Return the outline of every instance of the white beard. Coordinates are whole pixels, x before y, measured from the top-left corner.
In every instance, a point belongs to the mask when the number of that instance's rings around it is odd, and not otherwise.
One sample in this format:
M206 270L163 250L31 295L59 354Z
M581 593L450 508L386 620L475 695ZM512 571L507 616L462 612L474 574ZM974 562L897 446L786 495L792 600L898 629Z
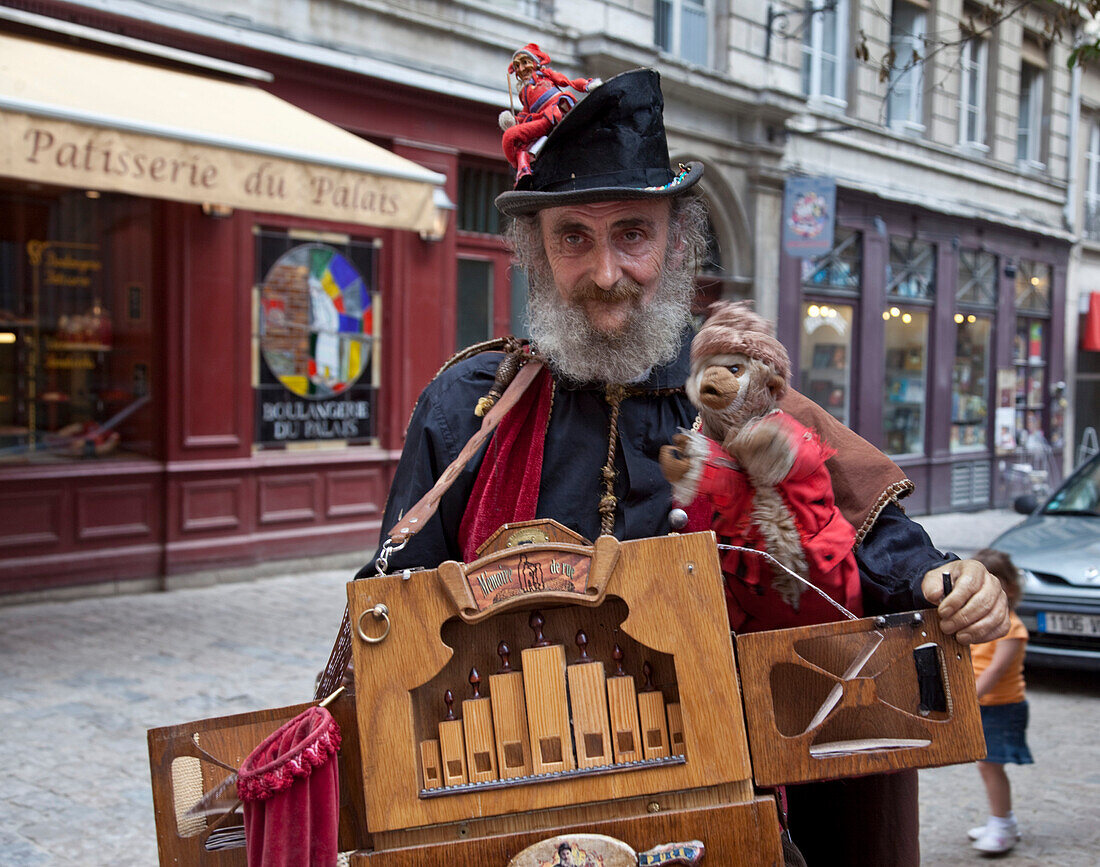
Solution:
M570 305L559 296L548 268L529 268L530 291L527 314L529 333L540 354L548 359L555 372L570 382L630 384L644 380L653 368L671 362L679 354L683 333L690 323L690 302L695 290L691 270L670 266L666 259L654 298L633 308L626 324L614 334L603 333L592 327L582 309Z

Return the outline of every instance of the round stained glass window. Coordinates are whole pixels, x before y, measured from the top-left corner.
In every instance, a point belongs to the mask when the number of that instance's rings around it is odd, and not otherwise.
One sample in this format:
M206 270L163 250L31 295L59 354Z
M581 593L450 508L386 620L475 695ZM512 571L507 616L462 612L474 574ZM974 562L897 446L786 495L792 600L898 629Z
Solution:
M279 258L264 277L261 293L262 314L261 351L270 370L288 390L301 397L328 398L339 395L362 375L370 362L373 327L371 294L362 276L352 264L336 250L324 244L304 244L290 250Z

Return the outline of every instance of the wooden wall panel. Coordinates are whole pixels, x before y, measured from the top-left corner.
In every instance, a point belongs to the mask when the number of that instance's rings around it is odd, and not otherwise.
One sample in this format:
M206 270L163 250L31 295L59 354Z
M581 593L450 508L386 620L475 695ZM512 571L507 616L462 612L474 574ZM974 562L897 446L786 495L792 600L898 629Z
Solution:
M149 483L111 484L77 488L75 494L76 538L82 542L130 537L151 537L158 520L160 505L156 500L154 486Z
M242 522L242 480L234 477L223 477L215 479L185 480L180 482L180 528L185 534L218 530L225 531L238 529Z
M64 493L60 488L53 490L27 491L14 490L0 496L0 549L56 545L62 542L64 534L62 500Z
M330 518L347 518L357 516L379 515L382 509L386 492L383 486L382 473L380 467L361 470L347 470L335 469L325 473L325 517Z
M308 521L316 521L320 513L320 478L315 474L278 475L262 477L258 484L258 515L260 524L282 523Z

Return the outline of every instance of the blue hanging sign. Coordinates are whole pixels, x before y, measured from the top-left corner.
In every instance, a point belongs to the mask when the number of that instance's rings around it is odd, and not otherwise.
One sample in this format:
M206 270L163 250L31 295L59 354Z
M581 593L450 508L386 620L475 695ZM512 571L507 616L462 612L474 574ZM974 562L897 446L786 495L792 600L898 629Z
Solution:
M796 258L811 258L828 253L833 248L836 198L836 180L831 177L796 176L788 178L785 183L782 219L783 250L786 255Z

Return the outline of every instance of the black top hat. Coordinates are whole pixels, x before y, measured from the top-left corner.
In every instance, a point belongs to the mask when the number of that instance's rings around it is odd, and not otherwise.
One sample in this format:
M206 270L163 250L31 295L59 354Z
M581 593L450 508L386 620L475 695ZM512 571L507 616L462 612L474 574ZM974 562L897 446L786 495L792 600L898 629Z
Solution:
M695 185L703 175L703 164L691 161L676 174L671 171L662 112L663 104L659 74L653 69L637 69L616 75L587 94L551 131L532 165L532 173L520 179L516 189L500 194L495 204L505 216L528 215L546 207L613 200L661 198L679 195Z

